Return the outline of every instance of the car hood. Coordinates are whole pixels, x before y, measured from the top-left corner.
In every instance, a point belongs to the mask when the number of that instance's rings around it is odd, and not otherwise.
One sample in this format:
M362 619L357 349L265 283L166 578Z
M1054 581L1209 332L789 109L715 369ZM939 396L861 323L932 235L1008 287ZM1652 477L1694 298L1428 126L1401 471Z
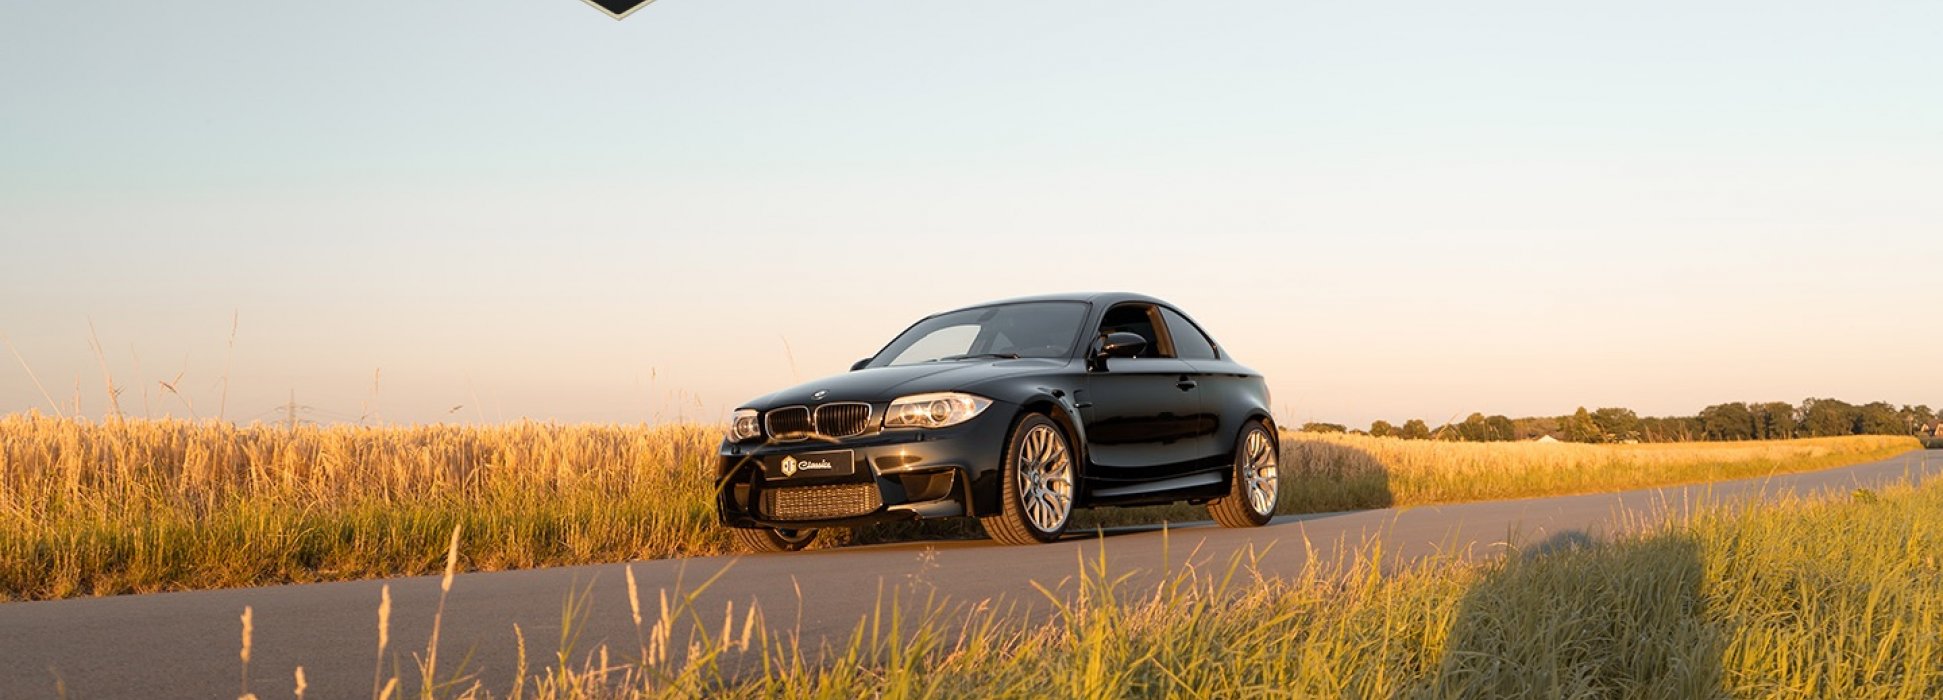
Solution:
M1064 359L1025 358L1014 360L968 360L863 369L819 379L759 397L744 404L745 408L766 409L797 404L819 404L837 401L885 402L901 396L931 392L965 390L988 380L1030 372L1057 368L1066 364ZM815 396L819 392L828 392L820 397Z

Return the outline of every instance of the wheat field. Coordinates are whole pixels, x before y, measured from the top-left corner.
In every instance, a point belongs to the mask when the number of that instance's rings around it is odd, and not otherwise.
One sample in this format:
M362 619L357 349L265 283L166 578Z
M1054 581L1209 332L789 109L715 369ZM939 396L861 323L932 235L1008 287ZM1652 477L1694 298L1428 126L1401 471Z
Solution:
M0 417L0 601L428 574L445 565L438 556L455 526L469 534L461 569L491 570L716 554L732 551L729 539L713 521L710 480L720 430L703 425L565 425L527 422L487 426L270 426L172 420L87 421L25 413ZM1754 443L1620 446L1446 443L1288 433L1284 438L1281 512L1293 513L1564 493L1748 476L1872 461L1918 446L1911 438L1858 437ZM1201 508L1173 507L1090 512L1075 527L1139 520L1203 519ZM934 528L889 527L854 538L973 533L961 523Z
M1912 437L1858 436L1766 441L1616 444L1421 441L1342 434L1297 433L1284 435L1284 461L1294 466L1292 475L1286 469L1283 508L1301 512L1381 506L1485 500L1606 491L1764 476L1771 474L1813 470L1877 460L1923 446Z

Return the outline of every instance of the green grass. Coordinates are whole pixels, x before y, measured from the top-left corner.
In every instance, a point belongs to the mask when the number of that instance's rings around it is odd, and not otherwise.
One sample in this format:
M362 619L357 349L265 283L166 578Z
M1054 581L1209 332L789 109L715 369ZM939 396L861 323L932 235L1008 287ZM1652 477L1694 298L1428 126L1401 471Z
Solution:
M463 570L490 570L728 553L733 544L714 522L710 496L719 430L697 425L621 426L520 423L496 426L274 427L166 420L93 422L19 414L0 417L0 600L40 599L436 573L441 564L433 554L456 525L469 534ZM1879 459L1917 446L1912 439L1860 437L1756 443L1619 446L1449 443L1292 434L1285 437L1280 512L1295 513L1602 490L1820 468ZM961 522L884 526L826 537L826 545L914 536L978 536L976 524ZM1074 527L1206 518L1199 506L1080 512Z

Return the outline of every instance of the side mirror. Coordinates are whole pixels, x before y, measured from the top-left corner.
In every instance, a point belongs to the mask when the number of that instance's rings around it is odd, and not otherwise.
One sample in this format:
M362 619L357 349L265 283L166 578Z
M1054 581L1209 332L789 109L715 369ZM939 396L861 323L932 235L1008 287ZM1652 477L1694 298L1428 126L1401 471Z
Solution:
M1147 348L1148 342L1144 337L1138 334L1129 332L1115 332L1104 337L1099 348L1099 354L1104 357L1113 358L1131 358L1139 355Z
M866 367L874 358L868 357L857 361L850 366L850 371L857 371Z
M1111 358L1129 358L1139 356L1147 347L1148 341L1139 334L1127 332L1117 332L1104 335L1095 342L1091 359L1092 368L1096 370L1104 370L1106 361Z

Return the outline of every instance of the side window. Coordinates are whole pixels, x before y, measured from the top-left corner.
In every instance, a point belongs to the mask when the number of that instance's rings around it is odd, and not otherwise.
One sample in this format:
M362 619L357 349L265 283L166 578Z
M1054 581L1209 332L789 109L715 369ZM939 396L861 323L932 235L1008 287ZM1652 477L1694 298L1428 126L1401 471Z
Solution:
M1183 359L1216 359L1217 355L1214 345L1194 324L1173 309L1160 307L1161 314L1164 318L1177 355Z
M1138 334L1147 340L1147 347L1136 357L1147 358L1172 357L1163 351L1156 328L1156 322L1150 306L1134 304L1115 306L1104 315L1099 331L1101 335L1117 332L1128 332Z

